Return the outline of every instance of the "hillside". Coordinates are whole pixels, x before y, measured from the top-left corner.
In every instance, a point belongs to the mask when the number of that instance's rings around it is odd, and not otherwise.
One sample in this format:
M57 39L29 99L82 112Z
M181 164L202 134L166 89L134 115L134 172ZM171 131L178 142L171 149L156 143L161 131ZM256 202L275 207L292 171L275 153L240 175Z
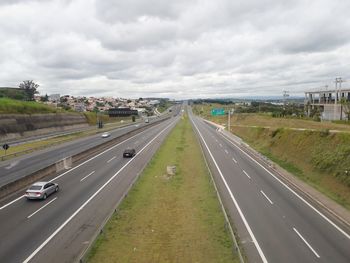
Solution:
M53 113L62 112L62 110L57 109L44 104L32 101L25 101L17 100L6 98L0 98L0 114L26 114L47 113Z
M327 122L318 122L310 120L289 118L274 118L265 114L234 114L231 119L231 132L240 137L251 146L287 170L308 183L345 207L350 209L350 125ZM210 116L210 105L196 105L193 111L198 115L222 125L227 125L227 116Z

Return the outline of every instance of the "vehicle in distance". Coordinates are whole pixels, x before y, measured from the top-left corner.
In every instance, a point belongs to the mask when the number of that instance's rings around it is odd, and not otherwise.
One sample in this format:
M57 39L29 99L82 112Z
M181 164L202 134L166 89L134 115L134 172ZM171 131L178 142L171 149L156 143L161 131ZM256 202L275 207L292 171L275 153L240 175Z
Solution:
M26 198L29 199L41 199L45 200L47 197L53 193L57 192L59 189L59 188L58 184L49 182L37 182L28 188L25 194Z
M149 119L147 117L145 120L145 123L149 123Z
M136 155L136 153L135 149L126 149L125 151L124 149L123 157L132 157Z
M110 136L110 133L106 132L104 132L101 136L102 138L106 138Z

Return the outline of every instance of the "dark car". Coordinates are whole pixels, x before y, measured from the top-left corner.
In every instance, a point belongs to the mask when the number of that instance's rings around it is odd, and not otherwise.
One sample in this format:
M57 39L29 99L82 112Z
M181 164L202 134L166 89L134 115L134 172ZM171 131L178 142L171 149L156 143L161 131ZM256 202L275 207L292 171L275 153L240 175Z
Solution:
M136 155L136 153L135 149L126 149L123 154L123 157L132 157Z

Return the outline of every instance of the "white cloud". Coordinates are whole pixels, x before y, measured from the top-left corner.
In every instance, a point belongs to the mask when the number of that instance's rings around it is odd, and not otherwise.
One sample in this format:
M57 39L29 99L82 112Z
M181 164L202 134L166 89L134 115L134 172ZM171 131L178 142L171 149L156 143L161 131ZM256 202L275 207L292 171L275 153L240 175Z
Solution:
M259 0L234 1L230 0L165 1L159 0L122 0L118 1L70 0L34 1L0 1L0 16L2 20L0 28L0 72L1 86L17 86L23 79L33 79L41 84L40 89L42 93L56 93L82 95L108 95L129 97L166 96L171 98L216 97L251 95L280 95L283 89L288 89L291 94L301 95L304 90L330 83L337 76L349 79L350 20L345 12L350 9L350 2L345 0L291 0L287 1Z

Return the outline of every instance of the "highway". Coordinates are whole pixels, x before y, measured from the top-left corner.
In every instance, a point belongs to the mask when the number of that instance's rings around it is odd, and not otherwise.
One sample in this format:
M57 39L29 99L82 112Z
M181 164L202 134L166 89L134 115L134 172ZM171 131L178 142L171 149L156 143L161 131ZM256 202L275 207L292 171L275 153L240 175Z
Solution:
M107 138L101 138L101 134L97 134L92 136L84 137L73 141L67 142L22 156L6 161L0 163L0 187L34 172L35 172L65 158L79 153L96 146L104 142L128 133L140 127L148 125L147 123L142 122L118 128L108 132L112 135ZM151 119L150 123L166 117L168 117L165 115L160 118L155 119Z
M63 173L57 175L52 181L59 184L60 191L52 195L44 201L29 201L22 197L13 200L1 201L0 206L0 261L8 263L13 262L77 262L107 218L114 210L126 194L140 173L149 161L166 136L176 124L180 117L173 117L135 135L95 156ZM137 153L135 157L130 159L122 157L122 152L129 147L135 148ZM133 129L129 127L124 130Z
M275 175L265 168L241 149L240 145L232 139L226 136L213 126L194 116L190 113L190 117L195 131L199 139L225 207L229 216L234 223L239 235L241 243L247 255L249 262L343 262L350 262L350 239L349 230L324 215L321 211L288 186Z

